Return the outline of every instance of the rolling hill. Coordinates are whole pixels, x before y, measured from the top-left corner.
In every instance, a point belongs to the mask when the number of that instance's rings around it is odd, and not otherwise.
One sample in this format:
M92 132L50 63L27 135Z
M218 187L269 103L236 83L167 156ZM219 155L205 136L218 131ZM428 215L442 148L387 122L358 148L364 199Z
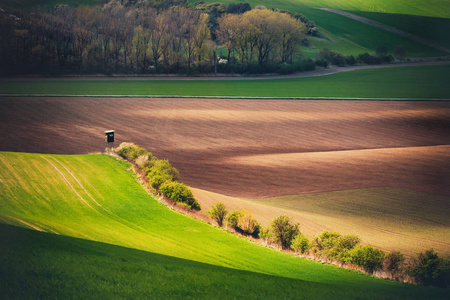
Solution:
M294 221L301 223L301 231L311 238L318 235L325 230L337 231L342 234L352 234L360 237L363 243L375 246L386 252L399 251L413 258L418 253L432 248L444 256L450 255L450 230L448 197L428 194L406 189L384 187L376 188L360 189L298 195L261 199L252 199L227 196L198 189L193 189L195 196L203 207L208 208L218 202L224 203L230 211L246 209L252 212L255 218L264 226L269 226L271 221L278 216L284 214L292 217Z
M441 298L446 290L407 285L373 278L356 272L322 264L282 253L257 245L207 224L172 211L155 200L140 186L127 163L107 155L79 155L71 156L11 153L0 153L0 216L3 223L33 229L31 231L0 225L2 241L0 248L2 288L4 295L31 297L64 297L86 295L107 295L127 297L135 296L170 295L177 297L196 297L225 294L225 298L233 296L225 290L237 288L240 295L255 297L259 294L279 296L278 290L282 287L285 297L327 298L331 295L343 298ZM253 288L246 288L246 282Z

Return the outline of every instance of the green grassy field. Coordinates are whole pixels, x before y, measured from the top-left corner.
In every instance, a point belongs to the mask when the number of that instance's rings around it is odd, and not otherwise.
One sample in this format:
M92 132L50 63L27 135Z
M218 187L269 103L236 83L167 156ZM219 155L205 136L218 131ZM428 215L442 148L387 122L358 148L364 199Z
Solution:
M371 0L367 1L363 0L289 0L282 1L278 0L275 1L271 0L240 0L236 1L228 0L222 0L218 2L226 4L238 2L239 3L245 2L250 3L253 7L257 5L264 5L268 7L272 5L301 6L307 6L313 8L331 8L345 10L379 12L394 13L416 15L449 18L450 14L449 8L450 6L450 1L446 0L429 0L426 4L421 0L400 1L380 0ZM2 7L24 8L40 6L44 5L48 7L51 7L57 4L80 5L96 5L101 2L98 0L47 0L43 1L39 0L2 0ZM196 0L189 0L192 2L199 2Z
M320 5L318 5L322 2L297 0L284 0L256 1L239 1L251 3L252 7L258 5L264 5L268 8L272 8L286 10L300 13L306 16L309 20L313 20L320 30L329 39L311 39L315 52L326 46L343 53L347 55L355 55L367 52L374 53L377 48L381 46L386 46L392 52L395 47L399 45L403 45L407 51L407 57L431 57L435 56L446 55L447 53L435 49L386 31L334 13L316 9L322 7L344 9L359 10L359 8L365 7L365 3L358 3L345 1L341 1ZM416 8L411 8L410 2L402 1L389 4L385 0L386 6L391 5L392 7L389 11L407 14L420 14L443 17L442 12L435 8L431 9L422 3L418 4ZM450 7L443 0L439 0L437 7ZM225 0L220 2L225 4L234 3L233 1ZM214 0L208 0L205 2L217 2ZM372 1L372 6L379 2ZM309 48L305 54L311 51Z
M211 299L254 298L258 295L265 295L270 298L328 298L334 295L343 299L347 293L343 288L331 285L273 276L204 264L153 253L68 237L40 233L0 224L0 238L9 242L0 244L0 253L13 252L14 256L1 256L0 287L2 297L21 298L106 298L164 298L177 299L198 298Z
M321 27L321 31L328 39L311 40L315 49L320 49L324 47L328 47L347 55L358 55L366 52L373 53L381 46L385 46L392 55L396 46L401 45L406 49L406 55L409 57L433 57L447 55L447 53L433 48L379 28L330 12L319 10L306 10L304 14L308 14L308 18L315 21L317 25ZM391 26L396 27L397 22L393 21Z
M245 2L249 3L253 6L260 5L271 6L274 2L277 6L282 4L292 6L308 6L312 8L332 8L344 10L394 13L416 15L449 18L450 14L449 8L450 6L450 1L446 0L429 0L426 4L421 0L400 1L380 0L370 0L368 1L360 0L288 0L282 1L278 0L274 1L262 0L264 1L254 0L242 0L236 1L226 0L222 0L218 2L226 4L238 2L239 3ZM47 0L43 1L37 0L3 0L1 5L5 7L22 8L34 7L43 5L51 7L57 4L80 5L96 5L101 2L98 0ZM191 0L191 2L199 2L196 0Z
M450 47L450 36L447 34L450 30L450 18L439 18L435 17L419 16L400 14L395 14L381 13L357 11L351 11L355 14L404 31L434 42L446 47Z
M393 13L439 17L450 18L450 1L446 0L432 0L425 2L421 0L402 1L378 0L289 0L294 3L301 3L312 7L331 8L343 10L366 11Z
M42 8L40 7L47 8L52 8L58 4L63 4L72 6L87 5L96 5L100 4L100 0L47 0L43 1L39 0L2 0L1 7L4 7L14 9L23 9L28 10L26 9Z
M182 80L150 81L141 80L117 81L0 81L0 94L70 95L137 95L194 96L222 96L245 97L332 97L361 98L401 98L424 99L450 99L450 88L447 81L450 76L450 65L443 66L411 67L360 70L318 77L290 79L262 80L238 80L210 81L206 80L186 81Z
M15 153L0 153L0 216L3 223L45 231L52 234L34 232L2 225L1 230L0 260L3 265L0 272L2 295L14 297L42 297L59 298L107 295L116 297L171 296L179 298L223 295L233 299L236 292L240 296L254 298L271 295L275 298L284 295L290 298L328 298L332 295L338 298L442 298L446 290L407 285L375 278L350 271L285 254L260 246L204 223L170 210L150 197L138 183L127 163L106 155L74 155L70 156Z

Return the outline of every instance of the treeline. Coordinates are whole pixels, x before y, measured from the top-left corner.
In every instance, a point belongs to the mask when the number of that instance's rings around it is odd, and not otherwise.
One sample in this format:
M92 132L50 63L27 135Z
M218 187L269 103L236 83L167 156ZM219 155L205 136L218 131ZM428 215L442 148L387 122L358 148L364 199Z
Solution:
M267 228L263 228L253 217L252 213L246 210L229 212L223 203L217 203L208 212L209 216L222 228L226 223L238 233L263 239L268 244L276 245L285 250L293 250L300 254L309 255L315 258L331 262L336 262L344 266L354 265L359 267L370 274L379 271L384 271L392 279L401 281L411 277L417 283L442 287L450 287L450 259L441 258L432 248L407 261L404 255L398 251L393 251L387 254L383 251L370 245L361 245L361 239L354 235L347 235L343 236L337 232L325 231L311 240L305 235L300 232L300 223L294 223L291 218L284 215L275 218Z
M375 65L385 63L389 63L396 59L400 60L404 60L406 55L406 51L403 46L399 45L394 48L393 54L389 53L387 47L383 46L377 47L375 55L372 55L367 52L356 56L350 55L345 55L334 50L332 50L326 47L322 48L316 55L317 59L314 63L318 66L326 67L330 64L337 66L350 66L354 65L358 63L360 64Z
M301 15L261 8L252 10L248 4L231 4L227 7L219 3L207 4L203 3L191 4L181 0L165 1L152 0L126 1L113 0L96 7L86 6L72 7L64 5L56 5L52 11L41 10L30 13L0 11L0 75L32 74L55 75L61 74L166 73L181 73L244 72L248 70L259 72L276 69L273 65L282 66L299 60L301 43L306 43L305 37L307 33L316 34L315 25ZM305 68L298 64L297 69Z
M143 148L131 143L125 142L120 144L118 148L115 149L115 152L122 157L134 163L146 176L151 186L157 193L162 195L176 203L188 209L201 210L200 205L194 197L189 187L179 181L179 173L177 169L171 166L168 160L163 160L159 159Z

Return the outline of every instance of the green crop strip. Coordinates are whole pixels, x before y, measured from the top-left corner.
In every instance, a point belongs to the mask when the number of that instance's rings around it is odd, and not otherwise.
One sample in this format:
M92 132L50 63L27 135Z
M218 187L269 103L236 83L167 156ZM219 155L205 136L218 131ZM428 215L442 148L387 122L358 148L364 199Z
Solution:
M217 96L228 97L270 97L281 98L285 97L370 98L382 98L431 99L450 99L450 88L447 81L450 76L450 65L441 66L407 67L359 70L318 77L268 80L193 80L162 80L154 81L150 80L110 81L106 80L92 81L6 81L0 82L0 94L29 95L93 95L160 96L205 96L212 97Z

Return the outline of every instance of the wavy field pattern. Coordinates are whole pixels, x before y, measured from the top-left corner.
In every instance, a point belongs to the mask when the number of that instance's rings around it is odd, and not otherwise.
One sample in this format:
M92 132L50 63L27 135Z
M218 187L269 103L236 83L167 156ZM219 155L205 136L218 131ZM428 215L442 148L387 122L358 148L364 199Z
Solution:
M59 274L67 273L67 265L80 273L75 285L91 275L82 271L81 265L96 274L105 270L103 264L110 265L107 269L116 268L121 269L103 276L102 287L92 288L96 291L112 284L127 272L133 272L143 257L155 262L153 267L147 266L147 272L158 267L161 278L177 276L186 281L193 270L201 281L194 283L192 289L203 284L206 279L203 269L208 268L211 272L211 280L216 280L219 273L228 272L243 279L248 277L248 273L239 273L231 269L242 270L277 276L275 280L281 282L281 277L296 279L287 288L287 292L304 287L305 281L313 283L308 285L308 292L322 299L334 291L341 297L359 297L371 290L371 297L387 293L392 296L408 298L423 294L439 296L439 290L408 286L360 275L355 272L321 264L282 253L254 244L204 223L170 210L150 197L136 180L127 163L105 155L69 156L11 153L0 153L0 214L1 222L64 236L75 237L152 252L147 254L107 246L68 239L32 234L1 225L2 253L17 253L3 264L13 270L6 281L15 280L15 285L20 284L18 272L22 271L29 283L25 289L31 289L43 279L39 276L33 278L27 270L39 274L49 268L54 270L46 277L53 282L56 268ZM32 241L35 248L33 256L25 255L30 248L20 245L25 240ZM32 264L18 268L16 260L22 258ZM209 266L202 267L192 261L207 263ZM79 254L85 258L76 264ZM152 281L145 285L151 291ZM232 269L217 268L213 266L221 266ZM39 292L46 294L45 288ZM66 286L60 286L62 292ZM67 279L74 276L67 274ZM124 288L116 288L119 292Z

